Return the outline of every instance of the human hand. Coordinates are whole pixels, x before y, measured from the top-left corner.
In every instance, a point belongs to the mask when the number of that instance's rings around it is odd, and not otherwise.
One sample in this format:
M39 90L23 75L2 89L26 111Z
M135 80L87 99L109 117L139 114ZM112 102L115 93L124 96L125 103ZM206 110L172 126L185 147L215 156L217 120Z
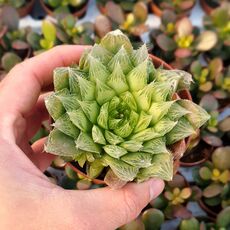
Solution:
M48 118L48 114L45 108L43 95L40 95L41 91L52 84L52 72L55 67L62 66L68 66L74 62L78 62L84 47L82 46L59 46L49 51L39 55L17 65L0 84L0 181L0 229L37 229L41 230L74 229L84 230L99 229L114 229L134 219L147 204L151 200L161 193L164 185L163 181L156 179L152 179L146 182L138 184L131 183L118 190L111 190L109 187L84 191L75 191L65 190L51 183L47 177L42 173L50 164L54 157L53 155L43 152L44 138L39 140L30 146L29 141L38 130L42 122Z

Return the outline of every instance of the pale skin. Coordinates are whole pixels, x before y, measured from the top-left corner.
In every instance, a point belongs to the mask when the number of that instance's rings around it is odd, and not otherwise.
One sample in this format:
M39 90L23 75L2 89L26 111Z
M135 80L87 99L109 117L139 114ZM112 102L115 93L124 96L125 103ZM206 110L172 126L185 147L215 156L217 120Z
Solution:
M152 179L143 183L130 183L123 188L118 190L111 190L109 187L92 190L83 191L71 190L65 190L51 183L47 177L42 173L50 164L54 158L54 156L43 151L45 139L40 139L31 146L28 141L36 132L40 128L41 122L49 118L44 105L44 97L40 92L52 84L52 72L55 67L62 66L66 66L78 62L82 52L86 48L83 46L62 46L56 47L49 51L32 58L14 67L0 84L0 179L0 229L35 230L35 229L44 230L59 230L72 229L85 230L98 229L113 230L124 224L129 222L139 215L140 211L147 205L149 201L156 197L162 192L164 185L163 181L158 179Z

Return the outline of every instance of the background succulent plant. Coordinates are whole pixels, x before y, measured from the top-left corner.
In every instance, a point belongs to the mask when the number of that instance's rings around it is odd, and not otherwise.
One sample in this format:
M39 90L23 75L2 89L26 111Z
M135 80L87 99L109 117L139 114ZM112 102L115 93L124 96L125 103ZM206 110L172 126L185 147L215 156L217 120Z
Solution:
M82 56L78 67L62 67L54 70L54 84L55 92L46 99L46 105L49 112L54 121L54 128L51 132L45 147L46 151L76 160L82 166L86 163L87 174L92 178L98 177L105 166L110 168L105 177L106 182L110 185L112 175L125 183L134 180L143 181L151 177L159 177L166 180L171 180L173 173L173 156L166 147L194 133L196 129L206 122L209 116L201 107L188 100L172 100L173 94L178 90L188 88L192 79L188 73L181 71L169 71L161 69L156 70L149 58L145 45L137 50L133 50L131 43L121 31L117 30L107 34L101 41L100 45L95 45L91 50L87 50Z

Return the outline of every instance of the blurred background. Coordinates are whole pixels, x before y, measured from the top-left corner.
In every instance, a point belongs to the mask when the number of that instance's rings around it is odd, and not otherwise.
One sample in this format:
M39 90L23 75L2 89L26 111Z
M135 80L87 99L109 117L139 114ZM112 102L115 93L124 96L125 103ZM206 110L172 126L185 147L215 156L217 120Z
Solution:
M230 229L230 2L226 0L118 0L111 1L101 0L0 0L0 82L13 66L22 61L50 49L56 45L65 44L91 45L98 42L108 32L115 29L120 29L129 37L136 49L146 42L150 53L162 59L173 67L190 72L193 76L194 83L191 89L193 100L207 110L211 117L208 123L200 132L193 136L189 147L180 162L180 167L172 182L168 182L163 193L156 199L152 201L145 208L137 219L120 228L124 230L153 230L157 229L168 230L197 230ZM56 158L53 163L45 173L53 183L57 184L67 189L92 189L104 186L96 184L77 173L60 158ZM38 139L48 135L50 128L48 122L44 122L39 131L31 141L31 144Z

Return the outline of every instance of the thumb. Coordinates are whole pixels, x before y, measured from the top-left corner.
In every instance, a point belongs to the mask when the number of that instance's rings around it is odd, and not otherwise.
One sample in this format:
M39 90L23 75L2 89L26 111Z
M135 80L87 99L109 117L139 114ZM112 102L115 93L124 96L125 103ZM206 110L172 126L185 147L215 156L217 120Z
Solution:
M90 227L86 229L115 229L129 222L138 216L141 211L150 201L158 196L162 191L164 187L164 182L159 179L152 179L142 183L130 183L121 189L115 190L110 189L109 187L92 190L82 191L68 191L73 194L71 194L71 204L76 207L80 207L80 213L79 210L76 210L77 215L80 214L81 220L82 224L86 222L88 227Z

